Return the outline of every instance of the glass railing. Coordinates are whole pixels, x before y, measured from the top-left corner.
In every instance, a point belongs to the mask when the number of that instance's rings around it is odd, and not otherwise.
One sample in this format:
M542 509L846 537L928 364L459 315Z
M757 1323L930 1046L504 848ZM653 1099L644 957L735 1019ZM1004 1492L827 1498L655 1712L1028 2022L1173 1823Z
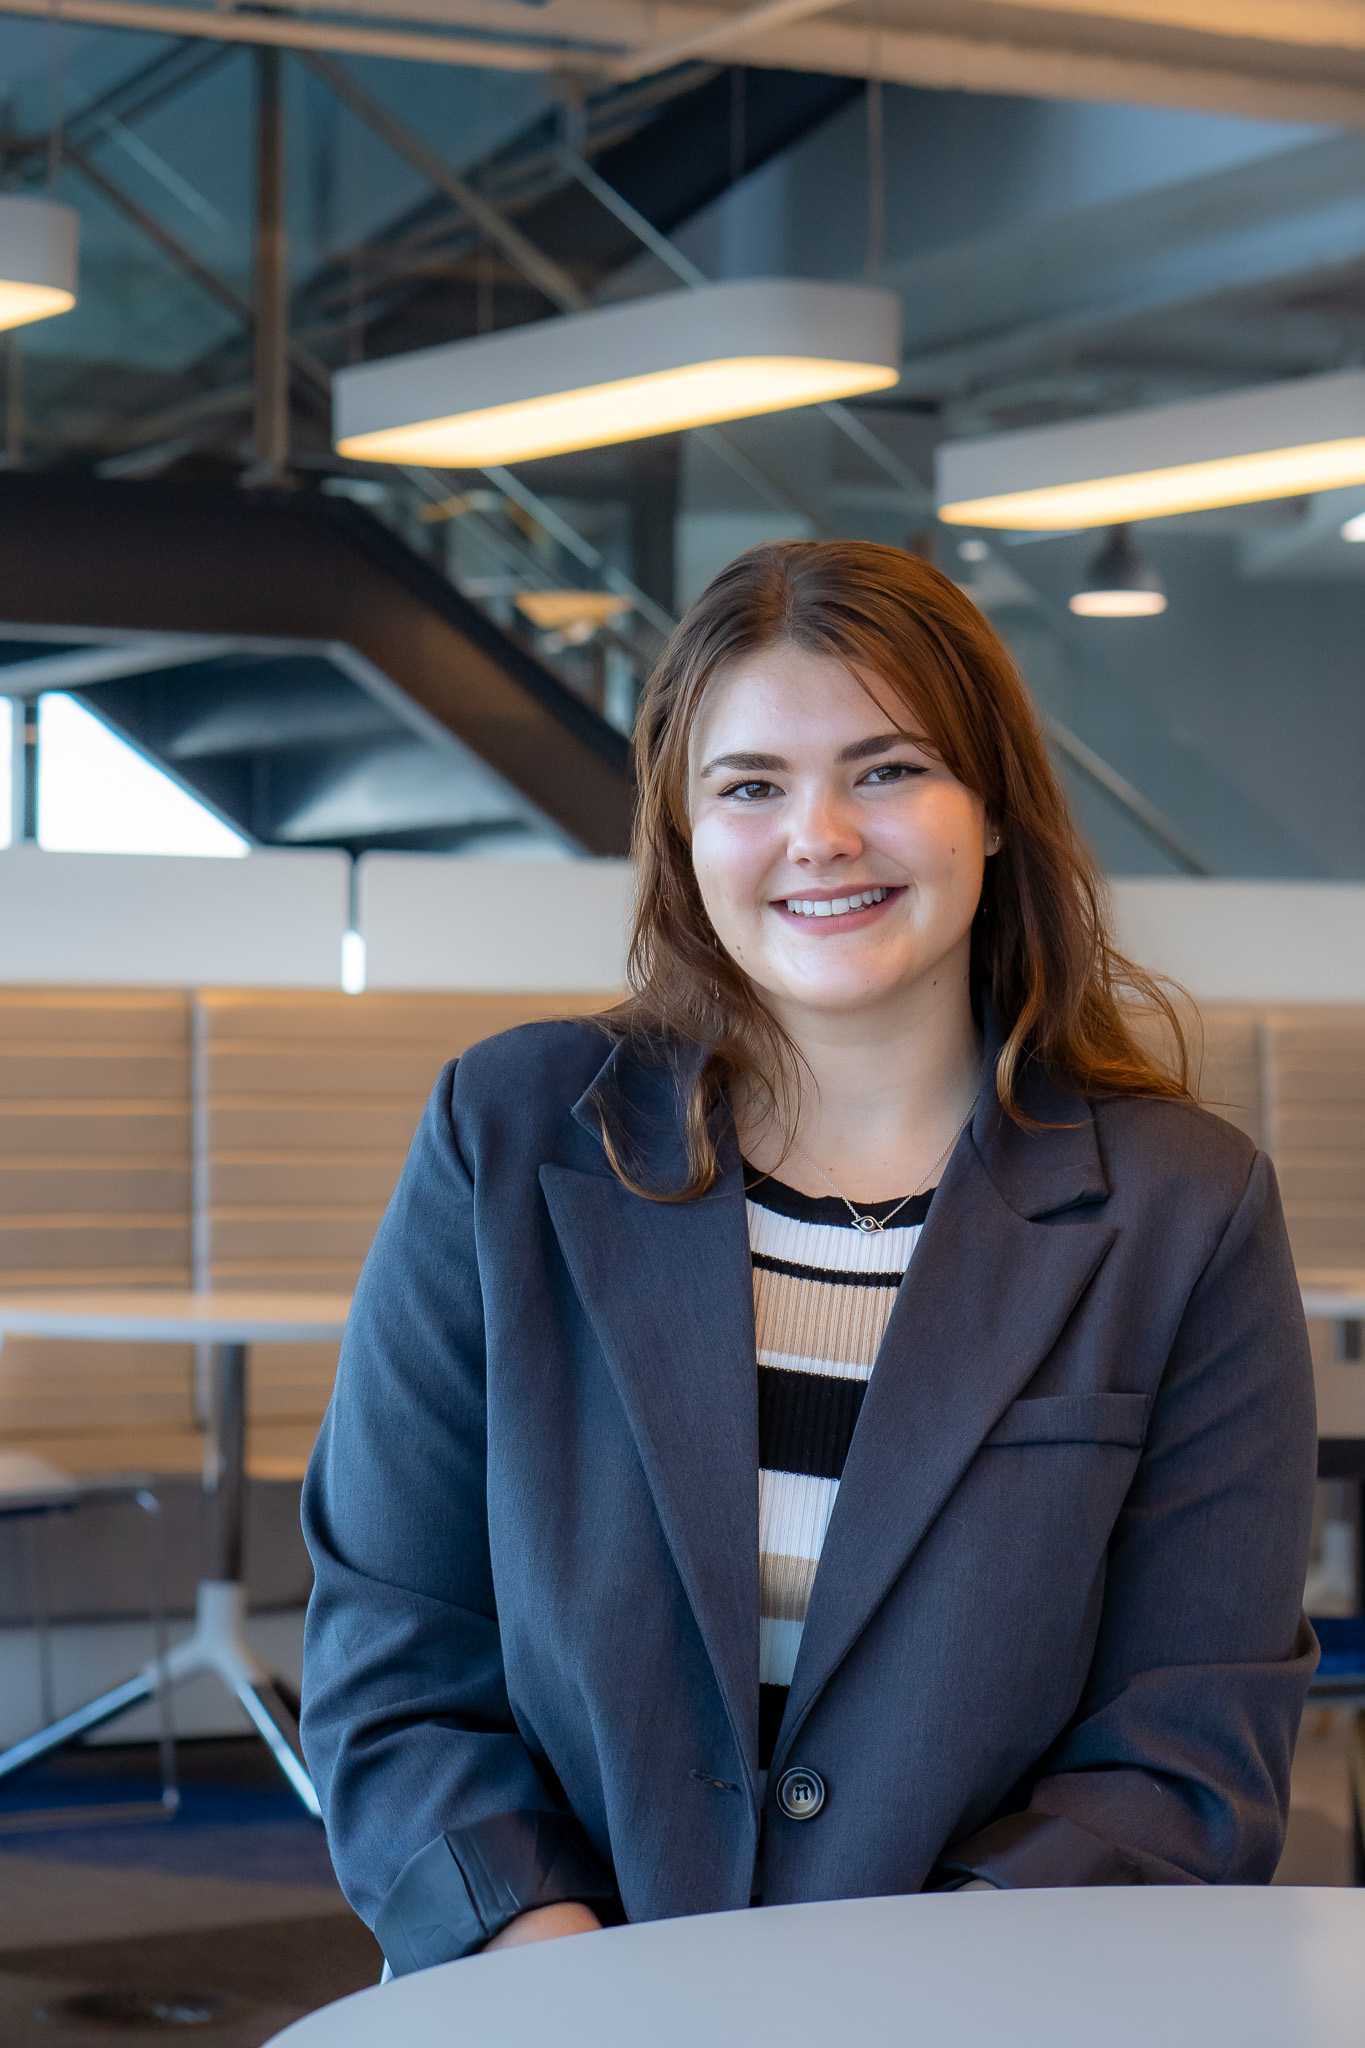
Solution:
M566 509L540 497L507 471L489 471L475 486L433 471L403 467L384 479L332 478L326 488L357 499L614 727L629 735L640 690L675 620L626 571L630 537L619 507L578 504Z

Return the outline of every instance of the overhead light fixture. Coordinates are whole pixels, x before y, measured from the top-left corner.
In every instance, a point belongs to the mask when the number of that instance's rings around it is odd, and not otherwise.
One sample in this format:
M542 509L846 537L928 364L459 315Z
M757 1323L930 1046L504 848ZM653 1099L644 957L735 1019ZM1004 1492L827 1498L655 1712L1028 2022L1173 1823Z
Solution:
M849 397L895 385L900 367L899 299L870 287L763 278L670 292L340 370L333 379L336 450L348 459L470 469L512 463Z
M1104 526L1292 496L1365 483L1365 371L1350 370L1141 411L939 445L936 461L940 519L950 524L1043 531Z
M0 330L10 329L68 311L76 304L78 236L78 216L73 208L50 200L4 195L0 197Z
M1365 511L1347 520L1340 528L1340 538L1349 543L1365 543Z
M1075 615L1098 618L1124 618L1156 615L1165 611L1167 604L1158 573L1142 556L1126 523L1115 526L1090 566L1084 587L1069 598L1069 608Z
M631 608L628 599L611 593L591 590L544 590L519 592L515 600L517 607L538 630L562 635L567 645L584 644L601 628Z

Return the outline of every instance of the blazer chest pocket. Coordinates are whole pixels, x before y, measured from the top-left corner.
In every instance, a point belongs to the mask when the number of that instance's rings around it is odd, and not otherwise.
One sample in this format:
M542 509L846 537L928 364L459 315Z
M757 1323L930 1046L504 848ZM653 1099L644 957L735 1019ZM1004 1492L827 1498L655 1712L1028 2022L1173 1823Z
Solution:
M1110 1392L1068 1394L1015 1400L985 1440L986 1448L1069 1443L1111 1445L1141 1450L1153 1397L1146 1394Z

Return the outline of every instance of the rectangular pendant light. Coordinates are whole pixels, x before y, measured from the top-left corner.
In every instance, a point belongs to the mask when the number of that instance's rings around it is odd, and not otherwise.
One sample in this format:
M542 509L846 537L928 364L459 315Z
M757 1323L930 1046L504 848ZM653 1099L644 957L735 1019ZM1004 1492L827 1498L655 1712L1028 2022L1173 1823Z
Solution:
M990 528L1047 531L1106 526L1365 483L1365 371L1348 370L1139 411L941 445L935 453L940 519L945 523Z
M505 464L838 399L895 385L900 371L899 299L874 288L763 278L669 292L340 370L332 380L337 453L356 460L466 469Z
M10 329L71 310L76 302L78 236L78 216L73 208L50 200L0 194L0 330Z

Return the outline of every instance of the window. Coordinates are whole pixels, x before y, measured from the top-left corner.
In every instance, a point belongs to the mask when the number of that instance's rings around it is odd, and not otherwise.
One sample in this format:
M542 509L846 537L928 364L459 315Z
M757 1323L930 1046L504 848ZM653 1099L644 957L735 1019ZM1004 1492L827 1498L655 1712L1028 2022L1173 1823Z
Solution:
M45 850L60 851L236 857L247 854L250 843L68 694L47 692L38 699L38 843Z

